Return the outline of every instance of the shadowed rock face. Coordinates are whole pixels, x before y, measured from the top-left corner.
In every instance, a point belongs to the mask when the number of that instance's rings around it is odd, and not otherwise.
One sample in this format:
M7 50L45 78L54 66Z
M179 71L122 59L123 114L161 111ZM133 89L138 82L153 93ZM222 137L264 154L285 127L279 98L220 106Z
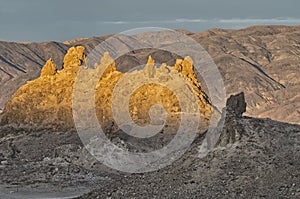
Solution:
M100 60L100 64L95 64L94 68L89 68L84 66L86 59L84 52L84 47L78 46L70 48L64 58L64 62L63 69L57 71L56 66L52 59L48 60L42 69L40 77L27 83L18 90L7 103L3 112L1 119L1 124L15 124L36 127L70 128L74 126L72 110L72 97L74 89L74 83L78 73L86 74L99 75L101 69L106 68L103 74L99 79L97 85L91 85L90 89L94 86L96 90L95 99L95 104L97 116L99 121L106 124L113 123L112 107L112 97L114 88L120 79L126 74L130 79L129 85L125 82L120 91L122 94L130 86L130 82L135 82L142 81L147 83L132 93L128 106L131 118L136 122L143 124L150 123L149 112L152 105L161 104L166 110L169 115L174 116L182 111L176 94L168 88L158 84L148 84L147 82L154 80L158 82L168 83L175 88L179 87L181 92L188 96L189 94L184 92L192 90L192 93L195 98L189 98L183 103L191 104L196 100L199 110L190 110L194 113L200 113L200 117L206 121L210 119L212 109L208 98L197 79L194 71L192 59L187 57L183 60L177 59L175 66L170 66L163 64L159 67L155 67L155 61L150 55L144 69L123 73L117 70L115 61L106 52ZM84 76L85 80L78 80L83 82L83 86L78 95L84 96L90 80L89 76ZM90 114L93 108L86 105L83 108ZM123 105L124 102L116 98L118 104Z
M236 95L231 95L227 101L226 104L226 110L229 114L233 114L237 116L242 116L243 113L246 112L246 104L244 94L243 92Z
M300 124L300 114L299 116L300 98L299 94L300 80L299 60L300 48L299 44L300 36L300 26L289 27L285 26L257 26L239 30L226 30L214 29L198 33L182 32L190 36L201 44L212 57L219 68L225 84L228 97L233 94L244 92L247 104L246 116L267 117L281 121ZM63 43L55 42L33 43L26 43L0 42L0 53L1 57L0 68L0 88L1 92L0 103L0 107L4 107L5 103L20 86L24 85L26 81L34 79L38 77L42 67L46 61L51 58L54 60L58 67L63 65L63 56L71 46L83 45L88 53L98 44L110 36L106 36L89 38L70 41ZM169 65L174 65L177 58L184 59L165 51L150 49L131 52L116 60L116 66L118 70L124 72L136 66L146 63L150 54L157 63L166 63ZM204 82L201 87L205 88Z
M222 111L222 116L221 120L224 120L224 127L219 128L220 134L220 136L218 141L216 145L219 146L223 147L229 144L233 144L239 141L241 138L244 130L243 125L241 125L239 121L242 117L243 113L247 112L246 111L246 104L244 94L243 92L236 95L232 95L227 99L226 106Z

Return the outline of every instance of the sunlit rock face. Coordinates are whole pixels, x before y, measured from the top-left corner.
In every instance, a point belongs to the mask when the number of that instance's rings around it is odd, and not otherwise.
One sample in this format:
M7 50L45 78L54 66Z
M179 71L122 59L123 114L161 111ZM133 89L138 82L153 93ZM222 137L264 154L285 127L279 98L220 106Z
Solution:
M43 67L41 71L41 75L40 75L41 77L46 76L52 76L56 74L57 72L57 70L56 65L52 59L51 58L48 60L47 61Z
M176 116L182 112L188 111L199 114L199 118L203 121L209 121L212 110L208 96L206 95L196 77L193 66L193 62L191 58L177 59L174 66L169 66L164 63L159 66L155 66L155 61L150 55L144 69L123 73L117 70L115 61L109 55L109 53L104 53L103 57L91 68L85 67L87 59L84 53L84 47L79 46L68 49L63 61L64 64L61 70L56 70L56 65L52 59L48 60L42 69L40 77L32 81L29 81L18 90L7 103L3 112L1 119L1 124L12 124L48 127L61 128L70 128L74 127L72 108L72 98L75 80L80 71L100 78L94 86L94 88L88 84L90 78L86 76L87 88L95 90L95 102L94 106L98 120L102 123L106 123L114 124L114 117L112 109L113 96L119 96L113 93L116 86L119 86L121 93L130 87L132 83L140 82L144 83L140 87L132 91L128 104L124 104L128 109L131 119L138 124L143 125L151 123L152 118L150 112L153 105L160 104L168 115L167 120L172 121L180 120L180 117ZM182 102L179 95L190 94L185 92L189 90L193 96ZM197 106L182 110L182 105L187 104L193 104L193 100ZM114 102L120 104L125 103L116 98ZM94 107L82 106L86 111ZM124 84L120 86L121 79Z
M83 62L85 58L84 52L85 48L82 46L76 46L78 47L73 47L69 48L66 55L65 56L63 61L64 65L64 69L71 70L81 65Z
M85 57L84 52L84 48L80 46L70 48L64 58L64 62L63 69L57 71L55 63L52 59L48 60L42 69L40 77L32 81L29 81L17 90L17 91L7 103L4 109L1 121L2 124L15 124L35 126L54 127L64 127L68 128L73 126L72 111L72 97L73 85L78 71Z

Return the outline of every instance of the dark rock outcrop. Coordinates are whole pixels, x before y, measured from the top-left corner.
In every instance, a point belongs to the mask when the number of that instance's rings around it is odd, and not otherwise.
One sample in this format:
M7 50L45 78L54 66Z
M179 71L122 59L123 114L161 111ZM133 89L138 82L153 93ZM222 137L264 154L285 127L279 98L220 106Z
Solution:
M232 95L227 99L226 106L227 107L222 110L222 116L221 120L224 121L224 126L223 126L217 130L221 131L219 139L216 145L219 146L225 146L229 144L233 144L241 139L243 131L244 131L243 126L240 122L242 115L246 110L246 104L244 94L243 92L235 95Z
M245 99L244 92L243 92L236 95L231 95L227 100L226 104L226 108L227 114L234 114L236 116L241 117L244 112L245 114L246 110L246 104Z

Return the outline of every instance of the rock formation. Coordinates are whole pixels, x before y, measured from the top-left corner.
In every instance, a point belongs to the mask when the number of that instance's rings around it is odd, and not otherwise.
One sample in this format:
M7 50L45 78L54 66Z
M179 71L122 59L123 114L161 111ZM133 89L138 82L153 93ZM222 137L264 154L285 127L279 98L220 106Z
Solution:
M246 112L246 104L244 94L242 91L241 93L240 93L236 95L231 95L227 101L226 104L226 109L227 113L232 114L234 114L236 116L241 117L244 112Z
M150 56L149 55L147 63L144 69L144 75L149 78L153 78L155 75L155 63L154 59Z
M84 47L79 46L70 48L64 58L64 66L62 70L56 71L56 66L52 59L48 60L42 70L41 76L33 81L29 81L17 90L17 91L7 103L4 109L1 119L1 124L10 124L12 123L20 125L29 125L33 127L39 127L44 126L47 128L57 128L55 127L68 128L74 126L72 116L72 98L73 86L76 76L76 72L83 63L85 58L84 51ZM49 78L50 76L54 78Z
M39 76L52 76L56 74L57 70L56 65L51 58L48 60L47 61L43 67L41 71L41 75Z
M210 104L208 96L206 94L201 87L201 85L199 81L198 82L197 77L195 73L193 65L193 60L191 59L192 58L188 56L184 58L184 60L181 59L177 59L175 65L174 64L174 69L181 73L190 84L190 85L193 89L195 93L198 97L203 103L201 104L200 105L201 108L205 108L206 105L204 104Z
M42 70L41 77L29 82L20 88L7 103L2 115L1 124L10 124L12 123L36 126L70 128L74 126L72 114L72 98L74 82L77 75L76 73L85 62L84 47L78 46L70 48L64 58L64 65L63 69L56 72L56 66L52 60L48 60ZM125 74L130 76L133 83L140 81L156 80L159 82L167 82L173 80L173 84L177 85L176 81L182 81L182 78L187 79L183 85L192 88L193 93L197 102L202 119L209 120L212 110L208 98L202 89L198 81L194 72L191 58L187 57L183 60L177 60L175 66L168 66L164 64L156 68L154 59L150 56L144 69L127 73L123 73L117 70L115 61L110 56L106 52L101 59L99 64L94 64L94 69L81 67L82 70L86 70L99 75L102 68L107 67L96 86L95 102L97 117L100 122L114 122L111 107L113 90L118 82ZM144 124L150 122L149 111L152 105L156 104L160 104L164 107L168 114L175 115L182 111L175 93L170 89L158 84L145 84L133 92L129 104L129 108L132 119L137 123ZM126 89L127 85L122 85L122 89ZM49 74L55 78L48 78Z
M108 52L105 52L103 56L100 60L100 64L95 63L94 66L94 67L97 71L97 74L100 75L99 72L101 68L106 67L106 69L102 75L103 79L104 78L108 76L117 71L116 67L116 63L115 62L110 56Z
M67 52L67 53L64 58L63 63L64 63L64 67L63 68L67 70L71 70L79 66L81 66L85 59L84 50L86 49L82 46L78 46L76 47L71 47Z
M242 136L242 132L244 131L243 127L240 123L240 119L242 118L242 114L247 111L246 110L246 104L244 94L243 92L240 93L235 95L231 95L227 100L226 104L226 108L223 109L222 114L222 120L224 120L224 125L225 126L220 129L219 129L221 133L219 139L217 143L217 145L221 146L225 146L229 144L232 144L240 140Z

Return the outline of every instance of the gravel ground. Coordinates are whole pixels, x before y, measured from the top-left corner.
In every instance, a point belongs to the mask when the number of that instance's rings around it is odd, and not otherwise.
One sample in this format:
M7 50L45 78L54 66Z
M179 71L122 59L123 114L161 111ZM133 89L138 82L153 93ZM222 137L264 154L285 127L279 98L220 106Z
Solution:
M41 130L8 126L0 126L0 198L116 198L300 198L300 126L275 121L268 119L258 119L241 116L247 106L243 101L243 95L238 95L227 101L227 113L224 119L224 127L218 129L220 133L219 140L213 150L204 157L200 157L200 148L206 133L199 133L186 153L170 165L154 172L135 174L121 172L107 167L95 159L84 147L75 130L59 131L48 129ZM150 139L141 141L137 139L131 139L119 130L108 135L112 142L128 150L142 149L143 152L160 148L170 141L174 136L166 132L160 133Z
M42 197L47 198L73 198L77 196L84 198L171 198L179 197L184 198L300 198L300 126L287 124L265 119L258 119L243 117L230 119L226 123L222 133L221 139L225 139L224 135L234 132L239 134L239 139L232 143L228 142L225 146L218 146L204 158L199 158L199 149L203 136L199 135L190 148L182 157L169 166L154 172L139 174L131 174L119 172L108 168L95 160L83 147L75 131L61 132L54 132L50 130L46 130L35 132L29 132L21 129L17 130L8 126L0 128L0 182L1 198L38 198Z

